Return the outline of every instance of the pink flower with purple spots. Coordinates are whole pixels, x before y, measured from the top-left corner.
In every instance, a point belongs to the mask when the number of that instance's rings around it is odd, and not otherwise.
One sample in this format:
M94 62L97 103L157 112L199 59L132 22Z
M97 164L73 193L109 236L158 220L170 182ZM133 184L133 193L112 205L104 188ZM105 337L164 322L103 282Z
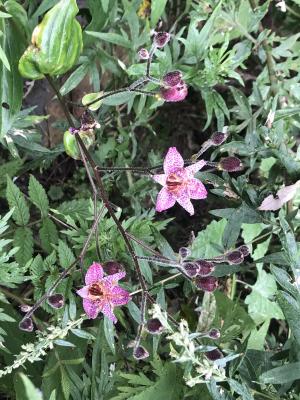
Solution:
M163 186L157 197L156 210L160 212L170 208L177 202L192 216L194 213L194 208L191 202L191 199L205 199L207 196L207 191L202 182L194 177L195 173L199 171L206 163L204 160L199 161L189 166L184 167L184 161L182 157L175 147L170 147L163 163L164 174L156 175L152 176L154 180Z
M181 81L175 86L165 87L161 88L160 93L160 95L165 101L170 102L176 102L181 101L185 99L188 93L188 89L187 86L183 80L179 80Z
M117 320L113 312L114 307L127 304L130 300L130 294L125 290L118 286L118 281L125 277L126 273L124 271L109 275L104 277L104 273L101 264L94 262L89 268L85 276L85 286L81 289L77 291L77 294L83 298L83 307L88 317L94 320L98 315L100 311L112 321L116 324Z

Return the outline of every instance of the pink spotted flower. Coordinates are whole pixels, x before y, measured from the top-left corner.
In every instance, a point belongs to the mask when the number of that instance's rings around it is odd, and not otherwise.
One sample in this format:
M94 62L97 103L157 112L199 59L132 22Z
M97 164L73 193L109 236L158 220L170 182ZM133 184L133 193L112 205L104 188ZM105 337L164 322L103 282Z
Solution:
M182 157L175 147L170 147L163 163L164 174L156 175L152 176L154 180L163 186L157 197L156 210L160 212L170 208L177 202L192 216L194 213L194 208L191 202L191 199L203 199L207 197L207 191L202 182L194 177L195 173L199 171L206 163L204 160L199 161L189 166L184 167L184 161Z
M104 273L101 264L94 262L89 268L85 276L85 286L81 289L77 291L77 294L83 298L83 307L88 317L94 320L98 315L100 311L112 321L116 324L117 320L113 312L114 307L127 304L130 300L130 296L128 292L122 288L118 286L118 281L125 277L126 273L123 271L110 275L104 277Z

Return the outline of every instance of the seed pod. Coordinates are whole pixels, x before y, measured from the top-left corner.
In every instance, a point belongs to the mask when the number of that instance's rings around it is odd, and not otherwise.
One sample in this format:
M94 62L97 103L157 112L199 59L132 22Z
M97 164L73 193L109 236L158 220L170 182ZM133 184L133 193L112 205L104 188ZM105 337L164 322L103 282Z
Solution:
M133 357L138 360L141 360L146 358L149 357L149 354L147 350L142 346L139 346L135 348L133 352Z
M198 271L198 275L203 277L208 276L214 271L214 264L205 260L197 260L196 262L199 268Z
M102 265L104 270L106 274L111 275L118 273L122 271L124 271L124 267L119 263L115 261L110 261L106 262Z
M159 32L155 34L154 39L154 44L159 48L163 48L169 41L171 36L170 35L168 32Z
M179 71L173 71L171 72L170 72L165 75L164 74L163 80L162 78L164 84L169 87L173 87L178 85L179 84L180 84L182 77L182 73Z
M138 55L139 59L144 60L150 59L149 58L149 53L147 49L143 48L142 48L138 51Z
M19 324L19 328L24 331L31 332L33 331L34 327L33 322L31 318L24 318Z
M189 248L185 247L181 247L179 250L179 254L181 258L181 259L185 259L185 258L189 257L189 256L191 252Z
M244 245L240 246L237 250L241 252L245 258L246 257L250 254L249 247L247 245Z
M186 274L190 277L194 277L198 275L199 268L197 264L197 263L190 262L186 262L183 264L183 268Z
M47 300L48 304L52 307L58 309L62 308L63 307L65 302L64 301L64 297L62 294L56 293L51 295L50 295Z
M208 334L209 338L214 339L214 340L219 339L221 335L219 330L215 328L212 328L209 332Z
M228 157L224 158L220 161L218 166L221 170L229 172L235 172L240 171L243 169L243 165L240 159L232 156L233 157Z
M243 263L244 257L241 251L237 250L235 250L231 252L227 254L226 253L226 258L229 264L236 265Z
M215 349L205 353L206 357L210 360L213 361L215 361L219 359L223 358L223 354L222 353L219 349Z
M215 146L221 145L224 141L225 142L228 136L228 134L221 132L216 132L211 136L210 140L211 144Z
M147 321L147 325L146 326L149 333L154 334L160 334L164 329L163 325L162 324L158 318L152 318Z
M197 287L198 288L208 292L212 292L217 288L218 284L218 280L214 276L200 277L198 276L195 283Z

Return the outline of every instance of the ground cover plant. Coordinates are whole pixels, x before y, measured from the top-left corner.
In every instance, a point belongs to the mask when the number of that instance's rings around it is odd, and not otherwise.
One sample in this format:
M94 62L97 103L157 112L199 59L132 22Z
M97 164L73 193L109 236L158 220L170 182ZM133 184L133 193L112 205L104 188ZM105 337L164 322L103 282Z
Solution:
M0 2L0 147L0 398L24 400L151 400L299 399L300 361L300 259L299 247L300 161L299 140L300 118L300 6L299 1L171 0L8 0Z

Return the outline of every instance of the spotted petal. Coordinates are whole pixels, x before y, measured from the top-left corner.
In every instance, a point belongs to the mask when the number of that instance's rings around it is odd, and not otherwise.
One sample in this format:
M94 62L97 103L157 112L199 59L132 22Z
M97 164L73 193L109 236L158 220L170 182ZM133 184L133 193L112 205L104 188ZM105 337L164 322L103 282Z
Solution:
M85 281L86 285L89 285L97 282L103 278L103 269L101 265L102 264L96 263L94 262L89 268L85 276Z
M84 286L83 288L79 289L76 293L83 298L87 298L89 293L89 286Z
M124 271L123 271L118 272L118 273L107 276L104 278L103 279L103 283L105 287L110 288L116 286L118 283L118 281L126 276L126 272Z
M205 160L201 160L193 164L186 167L185 168L186 171L190 177L193 177L195 174L196 173L206 165L206 161Z
M207 197L207 191L205 187L202 182L195 178L194 178L189 181L188 189L190 198L193 199L203 199Z
M172 207L175 203L176 201L173 195L164 187L165 188L162 188L157 197L156 206L156 211L161 212Z
M168 151L166 157L165 157L163 166L165 174L169 174L175 171L184 167L184 161L182 157L175 147L171 147Z
M119 306L127 304L130 300L130 296L128 292L122 288L118 287L114 287L111 292L112 300L111 298L111 303L115 306Z
M166 174L157 174L159 175L154 175L152 176L153 180L160 184L160 185L164 186L166 185L166 181L167 177Z
M117 321L117 319L113 312L111 305L109 303L105 303L101 309L101 312L107 317L114 323L118 322Z
M99 310L100 312L97 302L92 301L88 299L84 298L83 301L83 307L86 313L89 318L94 319L98 316Z
M177 199L176 197L177 202L191 215L194 215L194 208L186 191L185 191L181 193L181 194Z

